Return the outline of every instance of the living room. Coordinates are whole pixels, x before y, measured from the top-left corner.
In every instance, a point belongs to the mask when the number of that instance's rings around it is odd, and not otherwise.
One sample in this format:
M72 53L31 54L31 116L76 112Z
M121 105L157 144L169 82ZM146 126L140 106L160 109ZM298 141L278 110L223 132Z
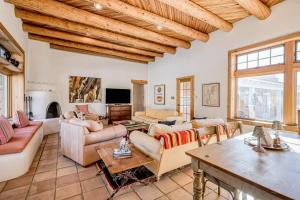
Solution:
M300 163L300 138L298 128L300 81L299 69L300 51L299 0L228 0L224 1L192 0L177 1L173 0L87 0L83 1L57 0L0 0L0 113L1 117L0 146L0 199L203 199L300 199L297 167Z

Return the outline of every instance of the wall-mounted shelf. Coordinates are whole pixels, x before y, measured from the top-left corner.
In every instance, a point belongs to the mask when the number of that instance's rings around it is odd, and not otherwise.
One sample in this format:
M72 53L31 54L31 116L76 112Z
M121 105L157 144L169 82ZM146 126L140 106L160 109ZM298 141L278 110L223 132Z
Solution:
M24 59L25 61L24 51L21 47L8 31L6 29L3 25L4 24L0 23L0 44L3 46L11 53L12 57L13 58L18 61L19 61L19 66L17 67L14 66L5 59L0 57L0 72L10 75L9 74L23 73L24 69Z

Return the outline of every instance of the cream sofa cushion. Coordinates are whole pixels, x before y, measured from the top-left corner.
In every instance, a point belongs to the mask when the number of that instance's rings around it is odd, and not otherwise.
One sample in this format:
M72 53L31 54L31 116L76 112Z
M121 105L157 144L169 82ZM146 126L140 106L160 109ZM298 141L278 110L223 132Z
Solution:
M160 160L161 155L163 150L163 146L159 141L152 137L151 137L144 133L138 131L134 131L130 133L130 141L139 149L148 155L156 160Z
M188 122L184 123L171 126L166 125L162 124L152 124L149 126L148 135L153 136L153 137L158 133L168 133L178 131L185 130L189 130L193 128L192 123Z
M147 108L146 111L146 116L153 118L154 118L162 120L166 119L168 117L178 116L178 112L174 110L165 110L155 109Z
M95 121L91 120L82 120L75 118L71 118L69 122L73 124L78 125L85 127L91 132L99 131L103 129L103 125L100 121L99 123Z
M225 123L223 119L198 119L200 120L194 119L196 120L192 120L193 127L196 128L207 127L219 125L224 125Z
M84 144L87 145L107 141L112 139L121 137L126 136L127 132L127 129L122 125L116 125L118 126L114 126L98 131L89 133L84 136Z

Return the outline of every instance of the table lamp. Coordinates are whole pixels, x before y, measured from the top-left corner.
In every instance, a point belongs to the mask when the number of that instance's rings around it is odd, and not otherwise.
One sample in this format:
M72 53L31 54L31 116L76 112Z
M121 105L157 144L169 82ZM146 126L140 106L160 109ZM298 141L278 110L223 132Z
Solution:
M261 139L265 139L265 135L264 130L262 126L255 126L253 133L253 136L257 138L257 146L253 147L253 148L256 152L260 152L262 153L266 152L266 151L262 145L261 144Z

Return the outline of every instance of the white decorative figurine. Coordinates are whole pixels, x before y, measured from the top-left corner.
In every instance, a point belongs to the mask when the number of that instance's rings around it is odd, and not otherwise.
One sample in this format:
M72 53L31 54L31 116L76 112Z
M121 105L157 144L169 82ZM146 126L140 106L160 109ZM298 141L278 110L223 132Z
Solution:
M129 148L128 142L126 138L122 138L120 142L120 144L119 149L114 149L114 153L113 153L115 157L127 157L131 156L131 150Z

